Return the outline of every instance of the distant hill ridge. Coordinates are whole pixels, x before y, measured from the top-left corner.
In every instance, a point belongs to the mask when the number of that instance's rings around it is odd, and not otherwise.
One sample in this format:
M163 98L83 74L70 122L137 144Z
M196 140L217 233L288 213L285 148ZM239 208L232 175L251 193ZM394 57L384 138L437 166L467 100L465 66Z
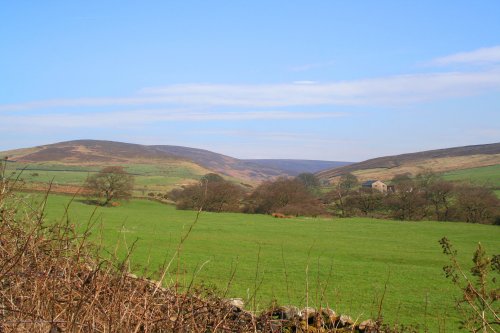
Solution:
M352 164L353 162L330 161L316 160L308 160L286 159L247 159L246 161L257 164L286 171L291 175L297 175L304 172L311 173L315 173L323 170L335 168L344 166Z
M168 145L146 145L100 140L74 140L69 141L3 152L1 154L19 162L28 163L53 162L68 164L108 164L141 163L167 163L171 161L184 160L198 165L215 172L241 179L264 180L279 176L293 176L303 172L315 172L338 165L345 165L347 162L316 161L300 160L266 160L243 160L201 149Z
M352 173L358 176L361 180L374 179L388 180L397 174L408 173L414 175L419 172L430 169L436 172L440 172L486 166L500 164L500 143L492 143L490 144L475 145L434 150L375 158L341 167L318 172L317 175L320 179L331 179L347 173Z
M314 160L281 159L239 159L202 149L168 145L146 145L100 140L75 140L27 148L0 152L0 156L7 156L11 159L23 163L41 163L52 162L76 165L144 164L158 164L179 163L210 172L215 172L242 180L260 181L274 178L278 176L294 176L302 172L309 172L316 173L321 180L330 180L348 172L353 173L361 180L373 179L388 180L397 174L415 174L430 169L436 172L441 172L479 167L500 164L500 143L485 144L434 150L390 156L376 158L357 163Z

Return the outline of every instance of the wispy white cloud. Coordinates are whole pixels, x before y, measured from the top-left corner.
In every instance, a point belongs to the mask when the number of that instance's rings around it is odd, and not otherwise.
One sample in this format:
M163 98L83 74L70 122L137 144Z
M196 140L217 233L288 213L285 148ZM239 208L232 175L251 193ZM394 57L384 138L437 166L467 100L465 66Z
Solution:
M500 70L494 69L489 71L473 72L456 72L404 75L370 79L301 85L293 84L249 85L226 85L196 84L146 88L141 91L145 95L176 99L207 105L253 107L316 105L398 105L454 97L468 96L484 92L493 89L500 90Z
M10 115L2 117L3 122L0 126L0 129L10 129L17 124L24 126L28 124L32 124L41 127L57 128L61 127L68 128L77 128L88 127L92 128L121 127L143 125L168 121L234 121L257 120L287 120L310 119L319 119L334 118L346 115L338 112L311 112L269 111L231 112L196 111L180 110L168 110L139 110L119 112L120 111L106 112L98 112L79 114L66 113L31 115Z
M12 104L0 104L0 112L13 111L78 107L83 108L122 106L134 106L179 107L186 108L201 107L205 108L222 107L263 108L327 105L378 106L394 106L475 95L491 91L500 91L500 68L495 67L480 71L433 73L404 75L367 79L326 83L302 84L289 83L283 84L242 85L218 84L185 84L144 88L131 97L101 98L55 99ZM247 117L255 117L253 113L248 113ZM205 117L214 117L207 113ZM232 116L225 113L226 118Z
M468 64L477 65L492 64L496 64L500 63L500 46L492 46L494 47L481 48L473 51L467 52L462 52L438 58L432 60L430 64L438 66L444 66L458 64Z
M94 107L117 106L129 106L155 104L164 104L173 102L170 99L161 97L152 97L146 98L138 96L140 97L101 98L86 98L64 99L54 99L11 104L0 104L0 111L16 111L40 109L70 107Z

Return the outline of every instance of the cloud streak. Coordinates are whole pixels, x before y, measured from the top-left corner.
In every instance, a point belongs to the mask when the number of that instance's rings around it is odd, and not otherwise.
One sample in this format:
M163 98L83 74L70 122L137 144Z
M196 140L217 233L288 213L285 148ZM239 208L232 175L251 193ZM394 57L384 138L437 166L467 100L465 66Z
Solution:
M405 75L381 78L307 85L285 84L263 85L219 85L201 84L179 85L155 88L145 88L141 92L146 95L174 99L207 105L252 107L322 105L398 105L452 97L461 97L477 94L492 89L500 89L500 71L494 70L481 72L471 73L463 73L459 72Z
M0 104L0 112L45 109L81 107L87 108L121 106L147 106L212 107L232 107L255 108L329 105L370 106L396 106L450 98L471 96L494 90L500 91L500 69L494 68L489 70L474 72L456 72L403 75L370 79L310 84L273 84L251 85L207 84L187 84L145 88L133 97L103 98L56 99L13 104Z
M54 99L8 104L0 104L0 112L64 108L89 108L122 106L129 107L139 106L178 107L231 107L256 108L331 105L370 106L389 106L416 103L449 98L469 96L493 90L500 90L500 66L494 66L480 71L432 73L405 75L356 80L321 83L313 81L297 81L292 83L274 84L249 84L245 85L217 84L183 84L144 88L134 95L122 97ZM433 59L429 64L437 66L446 66L456 64L500 64L500 46L495 46ZM303 70L332 64L329 62L305 65L296 69Z
M104 127L122 127L144 125L161 122L174 121L239 121L262 120L289 120L312 119L320 119L335 118L344 116L345 114L337 112L305 112L271 111L228 112L192 111L174 110L134 110L134 111L89 113L81 114L51 114L23 116L13 115L3 117L2 127L7 130L16 125L36 124L37 127L45 127L56 128L60 127L69 128L74 128L89 127L93 128Z
M447 56L434 59L431 63L431 65L441 66L445 66L457 64L468 64L477 65L496 64L500 63L500 46L493 46L495 47L481 48L473 51L467 52L462 52Z

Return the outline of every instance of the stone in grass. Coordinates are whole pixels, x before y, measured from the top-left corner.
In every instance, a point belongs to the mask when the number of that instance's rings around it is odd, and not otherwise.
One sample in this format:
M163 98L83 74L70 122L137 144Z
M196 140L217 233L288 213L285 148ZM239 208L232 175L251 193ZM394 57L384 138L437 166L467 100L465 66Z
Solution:
M339 319L339 317L334 310L327 308L323 308L325 309L321 309L321 315L323 319L324 325L328 328L334 328L336 323Z
M301 310L301 319L305 321L308 321L313 320L316 315L316 311L314 308L310 307L307 307Z
M378 332L376 323L373 320L369 319L360 323L358 327L361 332L367 333Z
M287 320L300 319L300 318L302 314L300 310L297 307L293 306L281 306L277 308L272 310L271 315L274 318L282 320Z
M339 319L339 326L341 327L345 327L350 326L354 324L354 322L350 316L345 315L341 315Z
M303 328L307 328L307 329L311 328L324 329L328 327L333 328L332 320L335 315L335 311L328 309L321 309L317 310L309 307L302 310L301 324Z
M243 299L239 298L231 298L227 299L228 304L229 304L237 309L241 311L244 309L244 303Z

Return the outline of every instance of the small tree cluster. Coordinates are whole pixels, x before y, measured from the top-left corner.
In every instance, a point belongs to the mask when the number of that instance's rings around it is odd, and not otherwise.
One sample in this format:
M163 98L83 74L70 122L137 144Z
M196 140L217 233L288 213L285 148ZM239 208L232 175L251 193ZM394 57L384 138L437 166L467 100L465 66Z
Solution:
M220 176L212 173L206 175L196 184L186 186L182 189L175 189L169 193L169 198L175 201L177 209L192 209L197 210L201 209L214 212L236 212L240 210L240 203L242 199L244 191L240 186L227 181Z
M273 181L264 182L250 193L240 186L225 180L220 176L212 173L206 175L196 184L173 190L169 194L169 199L175 201L177 209L201 209L216 212L237 212L270 214L275 213L298 216L299 215L316 216L325 212L321 201L314 195L318 190L319 183L313 175L303 174L294 179L284 178L279 178Z
M457 183L446 181L434 173L425 172L412 179L407 175L398 175L391 180L395 190L385 193L369 188L357 188L357 182L355 177L349 174L342 176L334 189L322 197L336 215L343 217L354 215L388 217L403 220L415 220L430 219L440 221L463 221L473 223L481 223L492 224L497 223L500 215L500 201L496 196L493 191L485 187L467 183Z
M352 192L346 199L345 202L347 207L352 208L348 211L356 211L360 212L364 216L370 216L381 209L382 209L383 205L384 195L380 192L371 188L361 188L357 191Z
M297 175L295 179L303 183L307 190L314 194L318 194L320 187L320 182L319 180L314 174L310 173L302 173L298 175Z
M500 204L498 199L494 193L486 188L482 187L467 185L462 185L457 187L456 196L456 204L459 208L460 217L467 222L476 223L486 223L491 222L494 218L498 222Z
M274 212L297 216L301 215L314 216L324 213L323 207L320 201L310 191L303 181L297 179L279 178L278 180L265 182L258 186L248 198L244 211L250 213L255 213L270 214Z

